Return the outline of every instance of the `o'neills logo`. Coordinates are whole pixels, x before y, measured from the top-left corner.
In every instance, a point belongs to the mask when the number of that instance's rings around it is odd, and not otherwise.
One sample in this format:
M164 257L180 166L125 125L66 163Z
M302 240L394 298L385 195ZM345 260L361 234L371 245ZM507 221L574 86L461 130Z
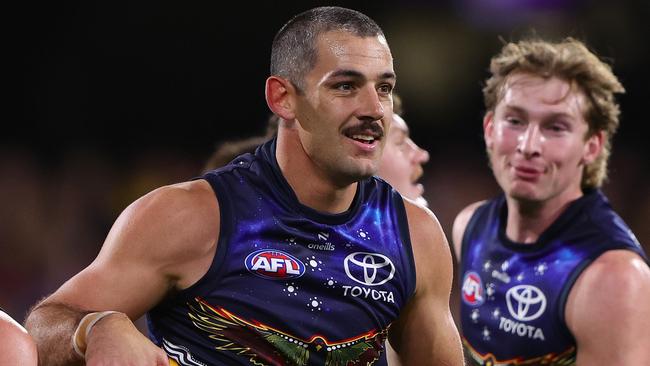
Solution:
M305 272L305 265L300 261L291 255L282 251L276 250L263 249L254 252L248 255L245 260L245 266L250 272L265 279L274 279L283 280L295 278L302 276Z
M328 242L324 244L321 244L311 243L306 246L310 249L325 251L334 251L335 249L335 245L329 242Z

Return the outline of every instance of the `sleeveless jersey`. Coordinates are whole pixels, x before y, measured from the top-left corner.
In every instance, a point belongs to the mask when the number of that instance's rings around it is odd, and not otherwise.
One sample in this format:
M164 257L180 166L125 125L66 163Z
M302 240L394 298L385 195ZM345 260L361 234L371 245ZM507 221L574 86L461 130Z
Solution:
M221 217L217 251L211 267L197 283L161 303L148 313L149 337L165 350L171 359L182 365L385 365L384 343L388 329L415 290L415 270L403 200L386 182L374 177L360 181L350 210L340 214L326 214L302 205L280 171L275 155L275 139L259 147L255 153L242 155L225 167L208 173L203 178L211 184L218 199Z
M470 220L463 237L461 261L461 324L466 358L471 365L574 365L576 356L576 343L565 323L564 312L568 294L577 278L589 264L607 250L626 249L636 252L647 261L645 254L629 228L613 210L605 196L598 190L591 190L571 204L534 244L521 244L510 241L505 234L507 207L503 195L479 207Z

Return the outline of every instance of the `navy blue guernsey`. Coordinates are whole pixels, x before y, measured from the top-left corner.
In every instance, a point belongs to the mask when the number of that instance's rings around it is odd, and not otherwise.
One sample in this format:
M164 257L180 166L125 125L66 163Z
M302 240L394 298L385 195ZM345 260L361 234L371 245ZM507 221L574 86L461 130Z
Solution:
M505 223L507 215L507 206L503 195L484 204L477 209L469 222L463 238L461 261L461 324L466 358L471 365L575 365L576 343L564 320L565 305L570 290L581 272L599 256L608 250L623 249L634 251L647 260L646 256L629 228L613 210L605 196L598 190L591 190L573 202L548 229L543 232L535 244L512 243L505 235Z
M399 194L382 180L374 177L360 181L350 210L340 214L324 214L301 204L279 169L275 155L275 139L259 146L255 153L242 155L225 167L210 172L203 176L213 187L220 206L220 234L215 258L207 273L197 283L165 300L148 313L150 338L165 350L171 359L181 365L386 365L384 347L387 331L415 290L415 270L403 200Z

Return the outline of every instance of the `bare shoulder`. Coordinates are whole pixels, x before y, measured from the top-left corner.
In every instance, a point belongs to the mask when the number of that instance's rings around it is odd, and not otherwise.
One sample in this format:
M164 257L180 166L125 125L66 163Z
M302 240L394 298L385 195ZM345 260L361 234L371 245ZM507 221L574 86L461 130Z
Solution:
M571 290L567 304L567 310L573 310L570 306L584 299L598 307L597 303L607 303L611 305L621 302L627 303L631 299L644 295L650 299L650 268L638 254L628 250L612 250L603 254L584 270ZM567 320L575 318L575 314L567 313ZM585 309L579 309L580 313Z
M469 221L478 207L486 201L478 201L467 206L458 213L453 223L452 230L452 239L454 250L455 255L457 260L460 261L462 242L465 230Z
M166 287L186 288L193 283L207 271L216 248L219 231L219 206L213 190L204 179L160 187L141 197L126 208L118 218L111 229L98 256L85 272L94 274L92 281L99 281L96 276L101 276L105 282L118 280L111 273L122 273L124 277L147 278L152 287L161 290Z
M3 360L15 365L36 365L36 346L34 342L23 326L8 315L0 310L0 333L3 337L0 341L0 352L3 356Z
M404 202L409 224L409 228L411 235L411 237L417 239L428 236L435 239L436 244L445 244L440 242L440 239L445 239L440 223L434 213L428 208L405 198ZM412 244L417 245L423 241L419 240Z
M578 358L587 361L601 359L614 356L601 353L603 349L616 349L620 357L631 357L624 359L607 359L614 364L634 364L635 356L650 357L650 352L644 347L637 347L638 344L649 344L650 335L647 331L650 327L650 309L647 305L650 301L650 269L644 260L634 252L626 250L612 250L603 254L587 267L579 277L570 292L565 309L566 323L576 339L579 351ZM594 334L601 335L594 338Z
M434 277L450 277L452 270L452 262L450 250L448 242L441 226L435 214L428 208L405 199L405 205L417 273L417 283L430 282L437 282Z
M150 192L127 207L117 220L106 241L105 246L126 244L124 240L119 240L121 236L134 237L142 240L129 241L130 244L136 242L143 246L142 250L150 250L149 245L155 245L155 252L166 257L173 256L176 260L199 251L205 250L204 246L216 242L219 230L219 209L217 199L208 183L203 180L196 180L162 187Z
M173 224L174 220L187 218L198 219L205 214L214 211L218 206L216 201L216 197L208 183L204 180L195 180L161 187L152 191L138 199L125 209L124 213L132 218L152 219L161 220L170 220Z
M2 334L4 339L5 334L8 338L21 340L27 338L28 340L28 334L25 328L19 323L7 314L0 310L0 334ZM9 340L5 339L5 343Z

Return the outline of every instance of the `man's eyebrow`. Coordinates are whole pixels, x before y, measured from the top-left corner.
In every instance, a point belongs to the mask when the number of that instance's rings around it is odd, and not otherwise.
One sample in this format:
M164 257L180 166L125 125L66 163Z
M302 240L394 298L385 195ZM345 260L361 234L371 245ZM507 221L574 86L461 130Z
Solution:
M337 70L333 72L329 75L329 78L345 77L364 78L364 75L360 72L355 70L347 69L340 69L342 70Z
M559 117L572 119L576 118L571 114L563 112L558 112L552 111L544 114L544 119L551 119ZM505 107L507 110L515 112L521 114L526 117L529 115L528 111L524 108L517 105L507 104L506 103Z
M350 69L341 69L333 72L327 77L329 78L346 77L350 77L364 79L366 78L364 74L356 70ZM385 72L379 75L379 79L384 80L395 80L397 75L393 72Z
M524 108L516 105L510 104L505 104L505 108L506 110L514 112L525 115L527 116L528 114L527 110Z

